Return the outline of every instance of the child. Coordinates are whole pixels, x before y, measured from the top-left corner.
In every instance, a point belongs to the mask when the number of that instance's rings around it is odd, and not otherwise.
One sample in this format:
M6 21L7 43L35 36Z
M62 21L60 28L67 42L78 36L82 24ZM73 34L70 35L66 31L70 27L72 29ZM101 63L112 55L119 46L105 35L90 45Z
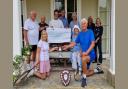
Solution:
M81 63L80 50L80 46L81 45L77 44L73 47L72 52L72 68L75 69L75 75L77 72L77 66L78 66L79 74L80 76L81 74ZM75 42L77 36L80 30L80 28L76 25L75 25L72 32L73 32L72 39L73 42ZM78 62L78 65L77 64Z
M51 68L49 58L49 50L50 52L58 49L58 47L56 47L49 49L49 45L47 41L48 37L47 33L44 29L41 33L41 38L37 46L36 61L35 65L36 67L39 63L39 72L37 71L34 73L36 76L42 79L46 79L46 77L49 77L49 73Z

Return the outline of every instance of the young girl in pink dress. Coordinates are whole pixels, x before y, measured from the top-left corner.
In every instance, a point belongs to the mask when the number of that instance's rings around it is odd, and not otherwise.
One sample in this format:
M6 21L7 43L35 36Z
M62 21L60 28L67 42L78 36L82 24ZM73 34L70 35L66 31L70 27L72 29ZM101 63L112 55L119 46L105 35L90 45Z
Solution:
M47 41L48 37L47 32L46 31L42 31L41 34L41 38L37 46L36 61L35 65L36 67L39 63L39 71L35 72L34 74L38 77L42 79L46 79L49 75L50 70L51 68L49 58L49 50L50 52L59 49L56 47L49 49L49 45Z

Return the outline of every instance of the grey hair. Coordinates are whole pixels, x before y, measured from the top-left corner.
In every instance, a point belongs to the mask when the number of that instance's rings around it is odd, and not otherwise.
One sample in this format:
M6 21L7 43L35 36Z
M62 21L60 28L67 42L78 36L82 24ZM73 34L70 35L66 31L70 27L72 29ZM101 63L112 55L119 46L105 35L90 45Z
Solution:
M81 21L81 23L84 22L88 23L87 19L85 18L84 17Z
M32 14L36 14L38 13L34 10L32 10L31 12L30 10L30 15Z

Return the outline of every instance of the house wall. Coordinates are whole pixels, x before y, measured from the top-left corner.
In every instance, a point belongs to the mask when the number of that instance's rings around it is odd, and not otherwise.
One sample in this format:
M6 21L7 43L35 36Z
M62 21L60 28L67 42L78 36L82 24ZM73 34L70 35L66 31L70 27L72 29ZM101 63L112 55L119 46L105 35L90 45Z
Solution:
M94 21L96 17L97 19L98 13L98 0L81 0L81 18L88 18L89 16L93 16L94 17Z
M43 15L46 16L46 22L49 23L50 18L51 20L51 15L50 4L50 0L26 0L27 14L28 17L30 11L32 10L36 10L37 12L37 20L40 21L40 17Z

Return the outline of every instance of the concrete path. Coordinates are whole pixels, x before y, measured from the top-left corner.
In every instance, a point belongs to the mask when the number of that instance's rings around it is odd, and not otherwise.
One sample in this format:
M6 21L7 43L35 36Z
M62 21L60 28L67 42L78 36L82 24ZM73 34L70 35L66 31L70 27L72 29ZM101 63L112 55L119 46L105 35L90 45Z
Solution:
M72 75L70 84L68 85L70 86L65 87L61 84L60 77L60 71L55 71L51 72L51 75L48 79L44 80L39 79L35 77L32 77L27 80L23 86L19 86L14 88L15 89L114 89L112 86L107 83L106 78L106 68L107 70L109 66L109 62L108 60L104 60L103 66L102 66L104 70L105 73L103 74L96 74L92 76L87 78L87 80L88 86L85 88L81 88L81 82L75 81L73 77L73 71L71 71L71 75ZM96 64L92 64L94 65L95 68L96 66Z

